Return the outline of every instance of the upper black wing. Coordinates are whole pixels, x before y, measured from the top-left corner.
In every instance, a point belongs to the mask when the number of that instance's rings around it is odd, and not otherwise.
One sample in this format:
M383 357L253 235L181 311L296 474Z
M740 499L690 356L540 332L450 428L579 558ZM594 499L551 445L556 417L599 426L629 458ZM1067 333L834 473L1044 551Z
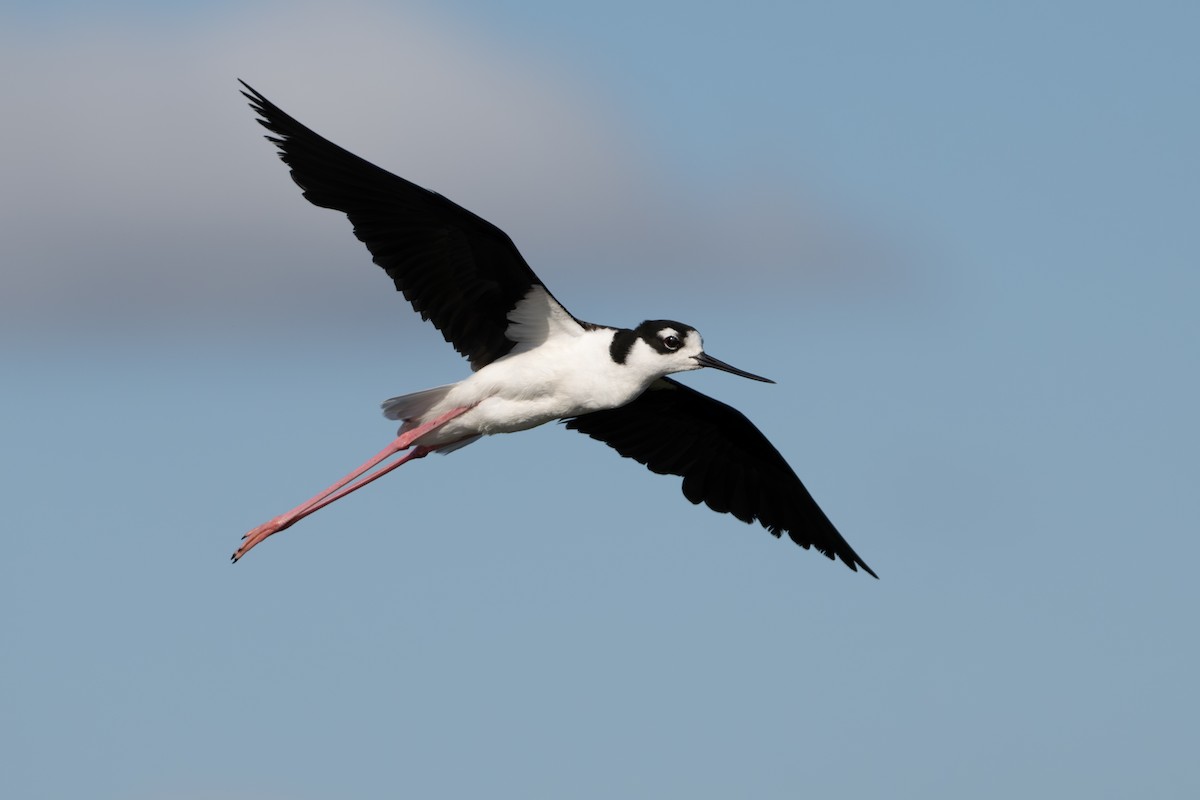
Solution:
M515 344L504 335L509 323L506 316L533 287L544 287L508 236L494 225L441 196L386 171L336 145L301 124L242 81L250 105L262 117L258 121L274 135L266 137L277 146L294 179L310 203L346 213L358 237L423 319L429 320L476 369L508 353Z
M839 558L853 570L860 568L877 578L827 518L790 466L759 430L738 410L665 377L658 381L634 401L622 407L588 413L568 420L565 425L611 446L623 456L633 458L656 473L683 476L682 493L693 503L705 502L715 512L730 513L747 524L756 519L776 537L785 532L802 548L813 547L831 559Z

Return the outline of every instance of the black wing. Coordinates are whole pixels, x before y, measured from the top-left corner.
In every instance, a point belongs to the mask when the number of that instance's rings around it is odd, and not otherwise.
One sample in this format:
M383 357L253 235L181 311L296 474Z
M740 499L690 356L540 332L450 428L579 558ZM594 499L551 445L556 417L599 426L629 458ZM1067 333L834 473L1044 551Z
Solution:
M794 542L806 549L813 547L831 559L839 558L854 571L860 568L878 578L837 531L785 460L758 429L739 411L666 377L655 383L637 399L622 407L589 413L566 421L566 426L612 446L620 455L635 459L656 473L683 476L682 492L693 503L705 502L715 512L730 513L746 523L757 520L777 538L785 531Z
M545 288L507 235L497 227L443 197L384 170L330 142L294 119L242 81L259 122L275 135L266 137L276 145L305 197L315 205L344 212L353 224L354 232L422 318L431 321L449 343L477 369L508 353L515 344L504 335L509 324L506 316L533 287Z

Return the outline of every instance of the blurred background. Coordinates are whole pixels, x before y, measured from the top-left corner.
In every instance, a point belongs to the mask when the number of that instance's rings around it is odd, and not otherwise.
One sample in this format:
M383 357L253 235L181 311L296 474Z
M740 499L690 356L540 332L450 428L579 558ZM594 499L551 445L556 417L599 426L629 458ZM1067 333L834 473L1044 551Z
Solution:
M306 800L329 797L1197 797L1196 604L1200 287L1200 65L1197 6L1185 3L744 3L355 2L343 3L7 3L0 15L0 444L4 555L0 563L0 795L15 798ZM709 371L683 380L743 410L783 452L880 581L683 500L678 484L556 425L408 466L228 564L240 534L322 488L391 440L380 400L464 377L467 365L405 305L338 215L305 203L238 92L241 77L313 129L373 162L444 194L503 228L573 314L612 325L675 317L699 328L712 355L779 381L772 387Z

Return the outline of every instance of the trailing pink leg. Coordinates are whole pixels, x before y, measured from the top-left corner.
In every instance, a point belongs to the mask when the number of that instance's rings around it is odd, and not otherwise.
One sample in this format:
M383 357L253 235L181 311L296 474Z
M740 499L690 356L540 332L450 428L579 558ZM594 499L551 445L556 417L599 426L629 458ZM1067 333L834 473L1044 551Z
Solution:
M371 474L367 474L391 457L413 446L415 441L426 434L439 428L467 411L471 407L460 407L452 410L399 436L382 451L332 486L289 511L253 529L242 537L243 543L232 556L232 561L236 562L259 543L274 534L286 529L305 517L364 486L409 461L419 458L437 450L436 446L419 445L413 451L389 465Z

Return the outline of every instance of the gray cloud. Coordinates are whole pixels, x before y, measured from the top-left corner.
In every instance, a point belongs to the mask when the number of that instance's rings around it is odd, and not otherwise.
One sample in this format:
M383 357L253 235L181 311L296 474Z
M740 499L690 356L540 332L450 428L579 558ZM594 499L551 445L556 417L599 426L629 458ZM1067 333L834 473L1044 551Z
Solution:
M9 318L50 320L233 314L318 303L351 307L362 286L387 287L371 269L346 270L331 287L330 266L354 261L345 220L305 205L235 89L241 76L316 130L374 162L453 198L508 230L526 255L557 286L590 269L617 278L660 271L718 288L723 270L749 267L780 289L888 279L877 250L835 215L773 176L745 175L736 187L713 177L670 175L643 146L606 96L559 65L535 61L450 21L362 5L360 14L316 9L238 12L213 24L183 23L150 31L6 32L0 57L5 74L31 76L0 88L6 121L1 193L0 310Z

